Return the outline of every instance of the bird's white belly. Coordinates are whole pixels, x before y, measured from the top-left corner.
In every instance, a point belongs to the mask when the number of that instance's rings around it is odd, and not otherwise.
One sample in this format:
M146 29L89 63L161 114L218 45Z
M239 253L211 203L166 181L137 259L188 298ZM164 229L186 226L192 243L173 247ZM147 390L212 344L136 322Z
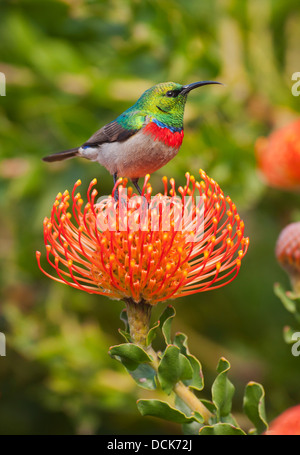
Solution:
M150 174L162 167L178 153L179 148L171 147L158 140L154 140L148 135L144 135L141 131L125 141L121 142L103 143L98 149L97 159L95 155L94 161L98 161L102 165L112 174L116 174L120 177L136 178L143 177L147 174Z

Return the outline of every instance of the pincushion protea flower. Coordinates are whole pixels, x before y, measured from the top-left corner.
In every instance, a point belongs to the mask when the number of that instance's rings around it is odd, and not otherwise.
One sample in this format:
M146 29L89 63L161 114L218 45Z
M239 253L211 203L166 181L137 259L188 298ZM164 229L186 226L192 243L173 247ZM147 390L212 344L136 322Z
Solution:
M290 408L285 411L272 421L270 425L268 430L263 434L268 435L300 435L300 405L297 405Z
M279 236L276 244L275 253L277 259L280 264L286 271L289 274L293 288L294 288L295 292L300 293L300 222L295 222L286 226L281 232Z
M44 219L44 237L48 261L55 271L57 276L53 276L43 269L40 263L41 252L36 253L39 266L44 273L55 280L90 293L105 295L113 299L121 299L153 305L160 301L176 298L221 287L233 280L240 270L241 262L247 251L249 239L244 237L244 224L237 212L236 207L229 197L225 197L218 184L206 175L204 171L200 171L201 182L196 181L194 177L186 173L186 185L176 191L174 178L170 180L170 191L168 196L168 180L164 178L164 194L159 194L151 198L152 189L149 183L150 176L145 177L142 196L133 195L130 187L126 193L126 181L118 180L111 196L106 197L97 203L95 199L98 192L93 187L97 180L92 181L87 192L88 202L84 205L80 193L76 193L80 180L75 184L71 197L67 191L57 195L50 218ZM115 203L114 192L118 185L120 190L120 201ZM73 206L70 210L70 199Z
M300 119L288 125L275 131L267 138L259 138L256 143L256 155L259 168L268 185L276 187L291 190L296 190L300 189Z

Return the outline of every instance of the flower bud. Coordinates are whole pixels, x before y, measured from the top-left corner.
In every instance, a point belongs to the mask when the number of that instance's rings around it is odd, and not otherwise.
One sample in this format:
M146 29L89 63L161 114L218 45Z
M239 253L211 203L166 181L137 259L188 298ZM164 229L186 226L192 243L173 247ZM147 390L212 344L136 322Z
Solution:
M295 222L286 226L281 232L278 238L276 245L275 252L277 259L279 263L284 269L288 274L291 280L292 286L295 293L300 294L300 222Z

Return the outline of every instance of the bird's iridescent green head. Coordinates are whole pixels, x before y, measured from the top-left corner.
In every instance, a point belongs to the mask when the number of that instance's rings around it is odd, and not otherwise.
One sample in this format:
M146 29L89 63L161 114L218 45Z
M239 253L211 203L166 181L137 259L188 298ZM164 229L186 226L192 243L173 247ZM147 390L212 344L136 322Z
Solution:
M183 121L184 109L188 93L195 88L211 84L220 84L219 82L209 81L201 81L186 85L182 85L178 83L168 82L160 83L145 91L132 108L137 108L145 114L162 122L168 125L176 127L183 127Z

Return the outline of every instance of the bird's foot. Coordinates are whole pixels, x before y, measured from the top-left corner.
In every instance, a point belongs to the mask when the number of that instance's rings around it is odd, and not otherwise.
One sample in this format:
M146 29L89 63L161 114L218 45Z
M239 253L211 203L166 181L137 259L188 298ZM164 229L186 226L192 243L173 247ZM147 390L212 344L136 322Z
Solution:
M132 179L132 182L135 187L140 195L142 195L142 191L138 184L138 180L139 180L137 177L136 179Z
M118 186L116 186L117 180L118 182L118 178L117 173L115 173L113 174L114 190L114 199L117 203L119 199L119 195Z

